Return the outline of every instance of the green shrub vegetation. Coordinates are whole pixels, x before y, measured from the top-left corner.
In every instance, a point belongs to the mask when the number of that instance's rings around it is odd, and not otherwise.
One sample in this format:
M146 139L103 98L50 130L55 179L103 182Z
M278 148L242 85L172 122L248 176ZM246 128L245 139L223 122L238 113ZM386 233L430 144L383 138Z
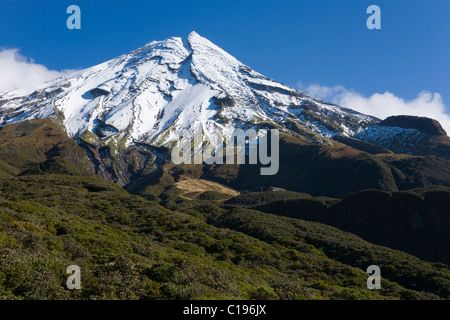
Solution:
M322 224L283 217L243 208L221 208L206 200L177 203L175 210L169 210L155 203L130 194L116 185L96 177L47 174L24 176L0 180L0 296L4 299L407 299L430 299L447 298L450 294L450 273L446 265L433 265L401 252L370 244L355 236ZM380 292L367 290L365 268L371 264L379 264L385 272ZM73 264L80 266L82 271L82 290L69 290L64 286L67 279L66 267Z

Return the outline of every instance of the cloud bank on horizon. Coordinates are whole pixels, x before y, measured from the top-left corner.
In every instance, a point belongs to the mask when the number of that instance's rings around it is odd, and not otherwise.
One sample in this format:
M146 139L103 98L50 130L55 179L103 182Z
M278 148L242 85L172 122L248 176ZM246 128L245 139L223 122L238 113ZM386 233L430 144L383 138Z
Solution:
M10 49L4 49L0 50L0 92L16 90L20 93L30 92L36 90L46 82L57 78L71 72L70 70L60 71L50 70L43 65L35 63L34 61L25 57L19 53L19 49L14 48Z
M440 94L427 91L423 91L417 94L416 98L410 100L406 100L388 91L381 93L375 93L367 97L353 90L348 89L341 85L337 85L333 87L323 86L319 84L313 84L305 86L299 81L298 88L312 96L331 102L335 104L355 110L359 112L377 117L381 119L395 115L405 115L422 116L435 119L440 123L449 136L450 132L450 115L446 110L446 106Z

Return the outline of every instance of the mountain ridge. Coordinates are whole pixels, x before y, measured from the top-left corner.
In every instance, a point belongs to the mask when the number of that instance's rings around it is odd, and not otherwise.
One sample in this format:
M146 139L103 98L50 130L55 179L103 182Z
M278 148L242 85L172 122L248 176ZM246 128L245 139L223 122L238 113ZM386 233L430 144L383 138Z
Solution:
M53 118L86 152L94 167L94 171L102 177L125 186L162 167L170 161L169 151L179 140L187 142L199 126L203 131L204 149L209 144L217 147L222 137L229 138L236 129L278 129L285 134L298 138L301 143L341 148L339 141L353 148L374 154L391 152L414 153L409 149L393 148L391 143L387 145L359 136L368 133L380 123L379 119L317 99L256 72L211 42L192 31L187 38L172 37L162 41L153 41L142 47L100 64L52 81L38 90L26 95L19 95L13 92L0 94L0 126L41 118ZM446 156L445 136L440 136L435 143L439 148L432 149L428 154ZM403 138L401 134L398 139L403 147ZM424 143L425 139L417 139L419 145ZM386 171L382 164L378 171ZM375 186L380 184L375 181L369 184ZM423 152L424 148L419 148L418 153ZM361 153L360 158L368 158ZM391 136L392 129L386 135ZM357 191L352 188L344 190Z
M161 41L154 41L140 48L98 65L55 80L41 90L22 97L9 97L10 101L3 102L0 111L2 125L27 119L54 116L55 109L61 111L64 116L64 125L70 137L78 138L88 131L95 133L100 140L116 134L116 141L121 139L120 134L132 127L127 144L132 140L156 144L167 144L167 137L162 142L157 139L173 122L180 122L179 133L183 135L183 129L192 125L192 119L181 119L195 115L201 118L203 127L209 132L210 127L219 127L223 132L230 128L223 123L227 121L242 122L281 122L285 117L294 118L299 116L308 129L329 137L338 131L338 126L332 131L332 126L314 116L320 109L322 118L327 118L327 114L339 114L350 119L343 119L341 131L351 129L350 120L370 123L377 118L360 114L353 110L342 108L307 95L257 73L206 39L193 32L185 39L174 37ZM233 102L224 110L217 111L219 103L208 101L213 98L218 102L225 98ZM8 94L3 94L1 99L8 98ZM52 101L54 106L50 104L45 101ZM302 112L304 108L311 112ZM216 121L207 121L214 117ZM184 110L179 109L181 103ZM74 93L70 91L82 91Z

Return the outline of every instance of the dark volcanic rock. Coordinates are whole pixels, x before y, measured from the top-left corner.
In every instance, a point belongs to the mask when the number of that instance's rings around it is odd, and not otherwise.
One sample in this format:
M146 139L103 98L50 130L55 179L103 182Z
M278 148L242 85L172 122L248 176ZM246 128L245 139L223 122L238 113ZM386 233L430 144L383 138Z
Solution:
M402 115L398 116L392 116L387 118L379 123L379 125L383 126L398 127L406 129L415 129L425 133L429 135L445 135L447 134L438 121L430 118L411 116Z
M90 90L90 94L95 98L99 96L105 95L109 95L111 93L103 89L97 88L93 88L95 89Z

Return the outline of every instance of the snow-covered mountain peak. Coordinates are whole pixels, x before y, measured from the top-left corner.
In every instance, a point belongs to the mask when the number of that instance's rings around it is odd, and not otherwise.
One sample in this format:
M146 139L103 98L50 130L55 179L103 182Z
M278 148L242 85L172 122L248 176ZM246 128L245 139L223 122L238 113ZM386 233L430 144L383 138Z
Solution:
M303 133L312 131L326 137L330 137L341 132L348 133L357 132L377 119L321 101L259 74L196 32L191 32L187 38L172 37L162 41L153 41L138 49L98 65L50 82L40 90L24 95L6 93L0 94L0 125L36 118L54 117L60 120L71 137L96 145L105 145L125 148L135 143L170 147L179 137L193 132L194 128L200 125L208 137L218 131L227 136L237 127L274 126Z

